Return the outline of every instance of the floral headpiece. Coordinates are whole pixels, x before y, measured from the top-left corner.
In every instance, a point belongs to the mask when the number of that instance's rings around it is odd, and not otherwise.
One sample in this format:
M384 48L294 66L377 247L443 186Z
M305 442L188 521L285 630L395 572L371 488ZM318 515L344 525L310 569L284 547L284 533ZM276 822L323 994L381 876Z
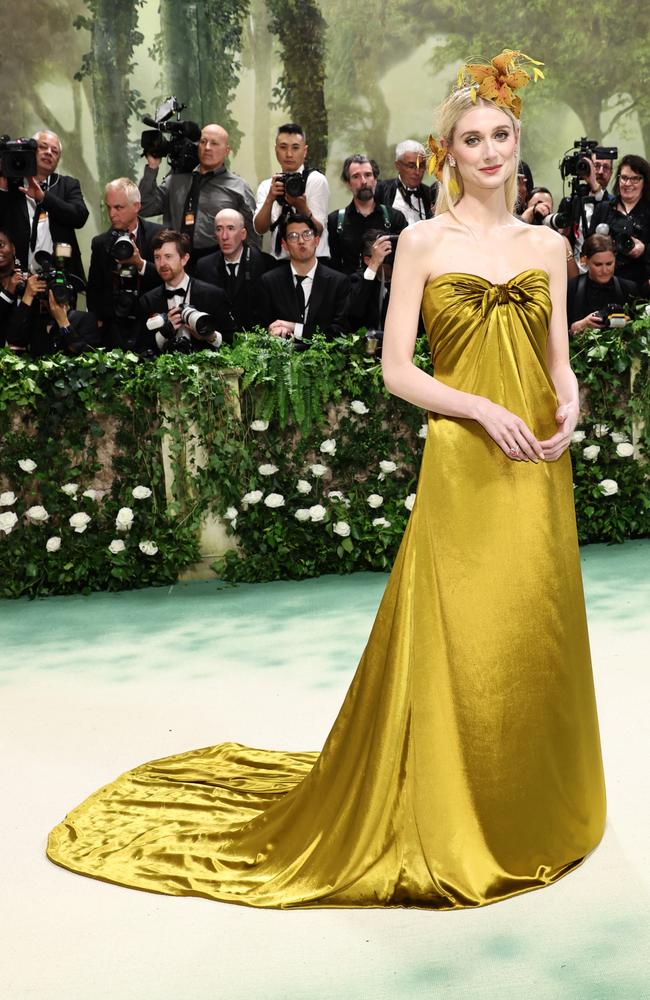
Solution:
M488 100L501 107L508 108L515 117L519 118L521 114L521 98L513 92L539 79L544 79L544 74L540 68L544 64L517 50L505 49L487 64L466 64L460 69L457 79L457 88L469 87L472 101L476 102L478 97ZM430 134L428 141L428 147L431 154L428 164L429 175L435 173L438 180L442 180L442 170L448 151Z

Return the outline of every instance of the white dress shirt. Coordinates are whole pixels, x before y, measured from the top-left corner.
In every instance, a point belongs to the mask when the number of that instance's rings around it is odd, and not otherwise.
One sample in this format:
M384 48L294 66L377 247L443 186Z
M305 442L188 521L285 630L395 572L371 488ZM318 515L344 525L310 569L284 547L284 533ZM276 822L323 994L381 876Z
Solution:
M330 253L328 243L327 220L329 208L329 187L326 177L319 171L311 170L306 178L305 195L310 213L317 222L323 227L316 253L317 257L329 257ZM265 201L271 186L272 178L268 178L260 183L256 197L256 210L253 219L254 226L257 214ZM288 259L288 254L283 247L279 254L275 253L275 229L271 234L271 253L278 259ZM274 202L271 211L271 223L275 222L280 217L282 209L278 202ZM303 173L304 165L297 172Z

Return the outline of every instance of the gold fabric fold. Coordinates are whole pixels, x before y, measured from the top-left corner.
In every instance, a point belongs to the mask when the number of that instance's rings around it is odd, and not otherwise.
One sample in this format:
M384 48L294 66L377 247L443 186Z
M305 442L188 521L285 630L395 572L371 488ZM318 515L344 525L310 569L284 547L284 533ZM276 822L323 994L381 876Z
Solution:
M552 883L575 866L598 844L605 822L605 794L573 506L570 455L555 463L512 463L476 422L431 415L416 502L366 648L340 713L320 754L265 751L228 743L150 762L131 770L75 808L49 836L48 855L54 862L85 875L155 892L201 896L255 906L415 906L443 909L482 905ZM437 378L458 388L485 395L519 414L541 439L554 433L556 398L545 360L550 303L546 273L528 269L501 286L468 274L446 274L427 284L422 305Z

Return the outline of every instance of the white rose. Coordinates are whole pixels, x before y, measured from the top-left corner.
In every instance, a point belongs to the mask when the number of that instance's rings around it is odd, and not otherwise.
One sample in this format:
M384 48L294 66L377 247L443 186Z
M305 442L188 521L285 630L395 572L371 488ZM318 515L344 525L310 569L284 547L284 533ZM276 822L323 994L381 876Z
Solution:
M585 431L579 430L575 430L572 435L571 442L575 444L581 443L585 439L586 435Z
M312 522L320 522L324 520L326 513L326 508L320 504L316 504L309 508L309 517Z
M102 496L101 492L91 488L89 488L82 493L82 497L85 497L95 502Z
M404 503L405 508L410 512L413 508L416 497L416 493L411 493L405 498Z
M626 434L621 432L612 432L610 436L613 443L617 444L628 441L630 437Z
M0 507L5 506L11 506L16 502L16 498L15 494L11 491L7 491L0 494Z
M277 493L270 493L264 500L265 505L270 508L276 508L284 506L285 501L283 496Z
M49 519L49 514L43 506L39 505L35 505L25 511L25 515L31 524L38 524L43 523Z
M650 304L649 304L644 307L644 312L645 316L650 317Z
M88 524L91 520L91 518L86 512L78 512L69 517L69 523L76 533L83 533L86 529Z
M350 504L350 500L346 498L342 492L334 490L335 491L329 491L327 495L330 501L337 501L342 504L349 508Z
M583 448L583 457L589 461L595 461L597 458L601 449L599 445L593 445Z
M152 495L151 489L145 486L139 486L135 487L132 491L133 498L138 500L147 499Z
M631 457L634 453L634 447L632 443L625 441L617 444L616 452L619 457L624 458Z
M263 497L263 493L260 489L246 493L242 498L242 504L255 504L259 502Z
M594 435L599 438L606 436L609 432L609 427L604 424L596 424L593 428Z
M269 476L273 475L278 472L278 467L273 464L270 463L259 466L258 470L261 475L265 476Z
M328 467L321 464L317 463L310 466L310 471L316 478L320 478L327 474L329 471Z
M235 507L229 506L223 516L225 520L233 521L237 519L238 511Z
M356 414L363 415L367 414L369 410L365 403L359 400L352 400L350 403L350 409Z
M269 426L269 420L256 419L251 422L250 426L253 431L258 432L263 432L267 430Z
M327 439L320 443L320 449L321 453L329 455L334 455L336 452L336 443L335 439Z
M117 531L124 532L129 531L133 523L134 517L132 509L128 507L123 507L118 510L115 523Z
M418 437L421 438L426 439L428 434L428 424L422 424L418 432Z
M125 542L121 539L114 539L108 547L109 551L113 554L119 554L125 550Z
M392 461L387 460L383 460L379 463L382 474L389 474L396 471L397 467L396 463Z
M296 490L301 494L307 494L311 492L312 488L312 484L305 480L300 479L297 484Z
M158 546L152 541L147 540L145 541L140 541L138 547L142 553L148 556L155 556L158 552Z
M383 498L381 495L372 493L374 494L368 495L367 502L370 507L375 509L380 507L383 503Z
M372 524L376 527L389 527L391 522L383 517L380 517L373 519Z
M18 464L21 470L28 473L32 473L37 467L37 464L33 460L29 459L23 459L18 461Z
M79 485L75 483L67 483L62 486L60 490L70 497L75 497L79 489Z
M18 520L17 516L13 510L0 514L0 531L4 532L7 536L12 531Z
M618 485L616 481L611 479L605 479L599 482L599 486L602 494L606 496L610 496L616 494L618 491Z
M298 521L303 522L310 520L310 513L309 509L302 508L296 510L294 516Z
M49 553L54 553L58 551L61 546L62 540L60 536L52 536L47 540L46 545L46 551Z
M347 522L343 521L337 521L333 526L333 532L343 538L350 536L350 526Z

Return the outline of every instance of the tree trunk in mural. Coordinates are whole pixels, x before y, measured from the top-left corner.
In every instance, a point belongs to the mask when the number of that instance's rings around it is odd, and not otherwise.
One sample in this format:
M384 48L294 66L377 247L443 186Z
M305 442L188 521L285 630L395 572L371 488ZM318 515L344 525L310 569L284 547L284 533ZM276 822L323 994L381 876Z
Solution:
M272 53L269 41L269 27L265 0L252 0L246 31L247 45L247 67L254 71L254 101L253 146L255 177L259 179L268 177L275 168L275 160L272 165L271 149L273 138L271 134L270 117L271 84L272 76Z
M267 0L270 30L278 37L283 67L283 72L274 91L278 106L287 108L290 118L305 127L309 146L309 161L311 165L320 169L325 169L328 150L328 116L324 96L325 73L325 35L326 25L315 0Z

